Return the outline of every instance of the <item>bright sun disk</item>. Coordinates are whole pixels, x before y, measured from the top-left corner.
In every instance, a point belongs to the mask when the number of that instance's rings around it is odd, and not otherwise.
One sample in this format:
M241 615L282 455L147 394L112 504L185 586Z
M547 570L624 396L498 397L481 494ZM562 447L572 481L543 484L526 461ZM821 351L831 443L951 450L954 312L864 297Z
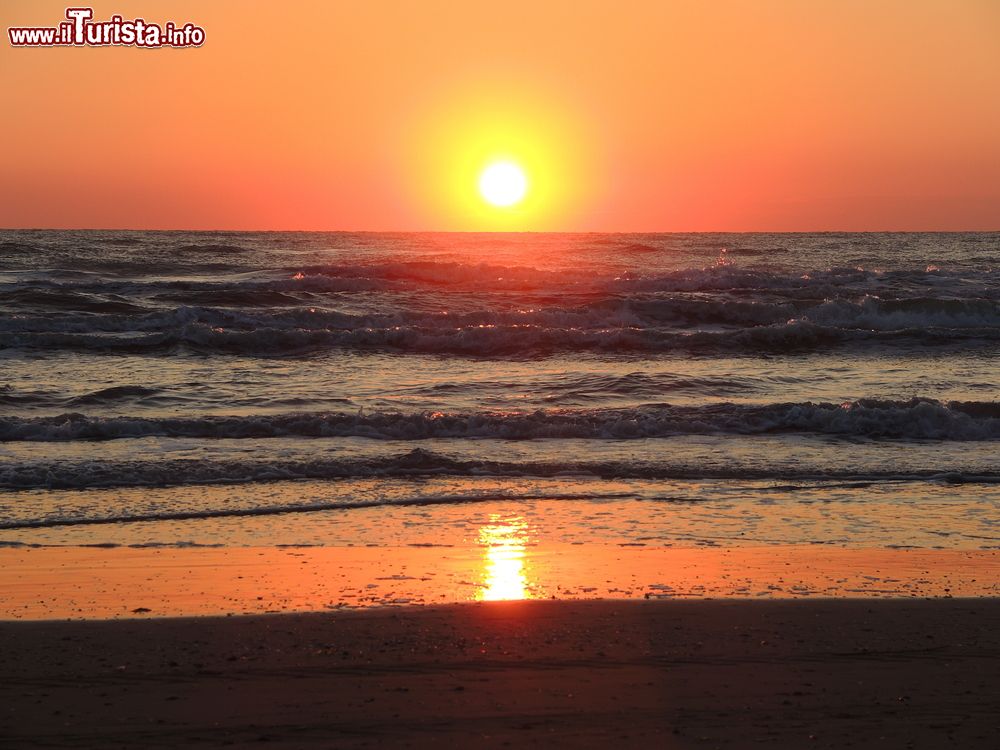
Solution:
M508 207L518 203L523 199L527 190L527 178L520 166L512 162L504 161L493 163L486 167L480 175L479 184L479 190L484 200L492 205L499 207Z

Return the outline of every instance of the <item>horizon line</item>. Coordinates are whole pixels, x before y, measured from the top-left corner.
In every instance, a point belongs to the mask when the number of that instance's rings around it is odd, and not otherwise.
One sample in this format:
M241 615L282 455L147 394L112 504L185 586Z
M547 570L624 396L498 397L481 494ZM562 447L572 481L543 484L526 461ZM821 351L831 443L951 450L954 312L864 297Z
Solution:
M0 232L19 231L110 232L241 233L275 234L284 233L376 234L489 234L612 235L715 234L958 234L969 233L1000 234L1000 227L989 229L972 228L966 229L863 229L761 230L730 230L714 229L692 230L451 230L416 229L245 229L222 228L97 227L0 227Z

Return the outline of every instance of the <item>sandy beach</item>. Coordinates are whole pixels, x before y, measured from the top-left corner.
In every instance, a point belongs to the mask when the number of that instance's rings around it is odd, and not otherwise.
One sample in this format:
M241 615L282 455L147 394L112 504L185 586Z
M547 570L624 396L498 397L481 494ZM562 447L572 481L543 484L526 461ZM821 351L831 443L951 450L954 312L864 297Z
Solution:
M540 545L518 551L502 546L482 548L222 548L218 549L54 548L0 549L5 581L0 592L1 747L149 747L247 745L265 741L271 747L449 746L626 747L987 747L997 724L1000 612L995 551L849 549L801 546L734 549L643 549L606 546Z
M75 622L2 622L0 747L146 747L247 745L265 742L267 747L464 746L509 747L802 747L988 748L997 729L1000 605L996 599L932 600L494 602L453 606L271 616Z
M390 606L433 605L502 600L543 599L573 600L586 599L637 600L727 598L747 599L981 597L1000 597L1000 552L993 550L908 550L845 548L825 545L792 545L749 548L655 548L599 544L581 545L550 543L524 545L505 540L481 546L150 548L61 547L0 549L0 620L94 619L277 614Z

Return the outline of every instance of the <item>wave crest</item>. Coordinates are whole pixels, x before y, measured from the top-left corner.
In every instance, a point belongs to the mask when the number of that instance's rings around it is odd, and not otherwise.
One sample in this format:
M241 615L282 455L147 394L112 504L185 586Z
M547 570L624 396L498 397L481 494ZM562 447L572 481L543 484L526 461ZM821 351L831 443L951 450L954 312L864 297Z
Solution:
M181 417L100 417L71 413L53 417L0 417L0 441L36 441L40 442L158 437L237 439L295 437L349 437L381 440L466 439L650 439L692 434L742 434L807 433L870 438L983 441L1000 439L1000 402L944 402L916 397L905 402L867 399L840 404L803 402L756 405L724 403L705 406L656 405L624 409L577 410L542 410L518 413L490 412L458 413L427 412L407 413L297 413L277 415Z

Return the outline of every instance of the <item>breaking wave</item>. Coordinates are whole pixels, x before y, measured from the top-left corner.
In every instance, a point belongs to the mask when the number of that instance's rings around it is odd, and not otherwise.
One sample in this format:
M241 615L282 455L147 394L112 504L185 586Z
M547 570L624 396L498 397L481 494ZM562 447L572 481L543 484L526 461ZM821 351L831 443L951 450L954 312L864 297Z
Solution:
M70 413L52 417L0 417L0 441L33 441L44 442L155 437L234 439L297 437L350 437L380 440L417 440L447 438L528 440L535 439L644 439L696 434L726 434L745 435L801 433L870 438L973 441L1000 440L1000 402L942 402L930 399L915 398L907 401L862 400L842 403L788 403L757 405L724 403L701 406L656 405L624 409L575 410L543 410L519 413L485 412L464 413L420 412L301 413L274 415L180 417L101 417Z
M512 326L589 329L679 327L708 324L744 327L779 325L795 320L836 328L890 331L930 327L962 329L1000 327L1000 302L987 299L910 299L890 300L868 297L856 302L840 299L818 302L786 301L748 301L697 296L667 297L647 296L613 297L577 306L466 310L425 312L404 310L362 314L344 312L319 306L289 306L295 298L279 295L284 309L262 311L235 307L211 307L189 306L131 314L116 311L87 315L14 315L0 321L0 331L16 333L48 332L65 333L109 333L167 331L194 324L233 330L268 328L295 330L350 330L407 327L440 330L487 326ZM120 302L93 301L96 306L114 306L129 313L136 307ZM243 296L230 300L234 304L244 301ZM79 295L73 295L72 302L77 304Z
M296 460L273 457L265 460L211 460L203 459L62 461L50 464L14 464L0 467L0 488L12 490L47 489L69 489L195 485L229 485L271 481L441 477L594 478L605 480L752 480L865 482L872 481L935 481L953 483L1000 483L1000 473L992 471L968 472L912 469L848 470L804 465L796 468L682 463L633 461L501 461L457 458L417 448L402 454L369 458ZM24 528L24 519L0 521L0 528Z

